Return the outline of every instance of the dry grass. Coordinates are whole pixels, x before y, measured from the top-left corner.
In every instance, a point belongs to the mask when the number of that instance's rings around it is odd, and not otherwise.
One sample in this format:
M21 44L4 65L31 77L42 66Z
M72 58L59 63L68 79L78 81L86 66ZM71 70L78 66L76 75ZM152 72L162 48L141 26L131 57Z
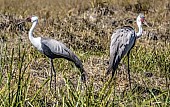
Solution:
M92 100L96 101L93 106L99 106L98 102L100 102L100 95L107 80L104 77L108 64L110 38L113 30L120 26L127 25L133 25L136 29L135 19L139 12L145 13L146 18L151 27L144 27L144 36L138 40L131 54L131 59L130 63L131 69L132 79L134 90L132 95L127 92L129 86L127 76L126 58L123 59L117 71L116 86L116 95L109 99L115 98L114 104L118 106L138 105L142 104L146 106L148 104L155 106L168 106L169 100L169 91L166 93L169 89L170 51L170 44L169 46L170 38L169 36L170 32L170 4L169 0L159 0L155 1L141 0L96 0L42 0L0 0L0 26L1 40L0 44L1 46L1 71L0 75L3 79L0 79L0 98L4 99L6 86L5 84L8 82L8 75L10 67L12 64L12 73L11 90L17 91L17 81L19 74L19 63L23 63L23 69L26 68L25 72L23 82L27 82L28 87L26 105L30 102L36 106L40 106L40 104L48 105L52 106L55 101L53 94L49 91L49 87L47 84L43 85L46 81L49 75L50 67L48 59L43 55L42 55L33 48L29 41L27 32L31 25L26 23L16 27L17 22L31 15L37 15L39 18L39 23L35 31L35 35L40 35L62 41L76 53L83 62L83 64L89 76L88 83L89 87L93 86L92 90L88 89L86 91L90 90L97 100L93 99ZM66 81L68 77L73 83L76 88L78 81L78 71L72 63L61 59L54 60L57 71L58 100L60 107L62 104L68 107L68 102L64 104L61 102L65 99L70 100L69 98L61 94L63 92L69 94ZM20 49L22 55L26 49L26 53L23 62L20 61L19 54ZM161 96L163 98L158 100L162 103L160 105L156 103L157 99ZM147 73L151 73L153 76L147 78ZM137 92L142 93L141 96L133 93ZM42 85L43 86L43 87L39 94L38 91ZM14 55L10 52L14 47ZM155 95L153 100L152 96L149 92ZM151 90L156 90L159 92L154 92ZM80 91L76 91L75 96ZM33 95L38 95L34 99ZM11 60L14 62L10 65ZM7 100L1 100L0 102L6 101ZM13 59L9 59L13 55ZM29 80L25 80L28 76ZM165 101L161 100L165 97ZM72 98L72 102L74 102L74 98ZM18 44L22 47L19 48ZM164 94L160 94L161 91ZM107 100L110 102L113 100Z

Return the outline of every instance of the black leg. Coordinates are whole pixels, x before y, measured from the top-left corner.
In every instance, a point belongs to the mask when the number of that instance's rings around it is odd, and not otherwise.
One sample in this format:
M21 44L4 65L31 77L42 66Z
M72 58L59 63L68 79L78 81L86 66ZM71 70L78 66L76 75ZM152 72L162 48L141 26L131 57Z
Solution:
M131 88L131 83L130 74L129 61L129 56L130 52L127 53L128 59L128 74L129 80L130 90Z
M55 91L55 97L56 95L56 72L54 68L53 62L52 58L51 61L52 69L54 73L54 83L55 89L54 87Z
M51 70L50 79L50 90L52 90L52 83L53 71L53 61L54 60L50 59Z
M113 79L115 74L116 70L115 71L112 67L112 75L111 79Z

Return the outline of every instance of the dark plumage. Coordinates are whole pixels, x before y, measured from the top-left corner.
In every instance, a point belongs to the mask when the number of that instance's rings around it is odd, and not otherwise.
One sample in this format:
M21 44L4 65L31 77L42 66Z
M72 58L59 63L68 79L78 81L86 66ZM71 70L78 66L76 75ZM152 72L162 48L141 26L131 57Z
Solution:
M111 39L110 48L110 55L109 66L106 73L106 77L111 71L112 73L112 79L114 75L116 70L117 69L119 64L121 60L125 55L126 53L128 57L128 67L129 83L131 88L130 76L129 61L129 55L130 51L133 47L135 44L136 39L140 37L142 34L142 25L145 21L145 18L143 14L139 14L138 18L137 16L137 22L136 20L139 30L137 34L132 27L128 26L126 26L119 28L113 32ZM147 25L146 22L145 24Z
M133 28L129 26L123 26L125 27L121 27L121 28L116 30L113 34L111 39L110 50L110 61L109 66L107 72L107 76L112 70L112 76L114 76L115 72L115 71L118 67L119 64L121 60L124 56L126 53L130 52L131 48L133 48L133 47L135 43L136 37L135 38L135 33Z
M41 52L44 54L48 57L52 59L57 58L63 58L68 60L72 62L76 65L77 68L79 68L82 75L81 76L81 80L85 82L86 80L85 73L86 73L83 67L82 63L76 55L68 48L62 43L53 39L43 38L41 38L41 46L43 51Z

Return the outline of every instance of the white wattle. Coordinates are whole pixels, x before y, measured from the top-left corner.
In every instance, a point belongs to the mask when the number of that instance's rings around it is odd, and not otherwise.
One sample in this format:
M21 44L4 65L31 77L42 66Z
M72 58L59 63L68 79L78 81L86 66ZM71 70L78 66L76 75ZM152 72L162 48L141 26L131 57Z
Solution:
M33 45L33 46L37 48L37 50L42 51L41 44L41 37L36 37L38 38L33 37L33 32L35 27L38 22L38 20L36 21L34 21L30 30L29 31L29 39Z
M142 36L142 32L143 30L141 25L139 26L138 27L139 31L138 32L136 35L137 35L137 39L138 38Z
M139 30L136 34L136 38L138 38L142 36L143 28L142 30L142 25L140 21L140 18L139 20L137 19L138 30Z

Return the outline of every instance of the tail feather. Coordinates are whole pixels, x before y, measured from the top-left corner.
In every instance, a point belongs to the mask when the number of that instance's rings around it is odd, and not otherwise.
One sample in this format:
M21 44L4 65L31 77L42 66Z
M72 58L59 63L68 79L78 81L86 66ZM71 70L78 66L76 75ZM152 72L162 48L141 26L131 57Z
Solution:
M115 57L111 57L109 62L109 66L106 73L106 76L110 74L110 72L112 72L114 65L113 61L115 60L113 58Z
M112 72L112 78L113 78L116 70L114 68L110 67L108 67L106 74L105 78L106 77L111 73L109 72Z
M86 82L87 73L86 72L82 67L81 70L81 80L82 82Z
M109 66L106 73L106 76L109 75L112 70L112 68L113 67Z
M119 56L115 57L114 56L114 61L111 57L109 64L109 66L106 73L106 76L110 74L111 71L112 73L112 79L114 76L115 72L118 67L119 62L120 64L120 60Z
M86 82L86 78L87 74L83 67L82 63L76 55L74 55L74 61L73 61L75 64L77 68L79 68L81 75L81 80L82 82Z

